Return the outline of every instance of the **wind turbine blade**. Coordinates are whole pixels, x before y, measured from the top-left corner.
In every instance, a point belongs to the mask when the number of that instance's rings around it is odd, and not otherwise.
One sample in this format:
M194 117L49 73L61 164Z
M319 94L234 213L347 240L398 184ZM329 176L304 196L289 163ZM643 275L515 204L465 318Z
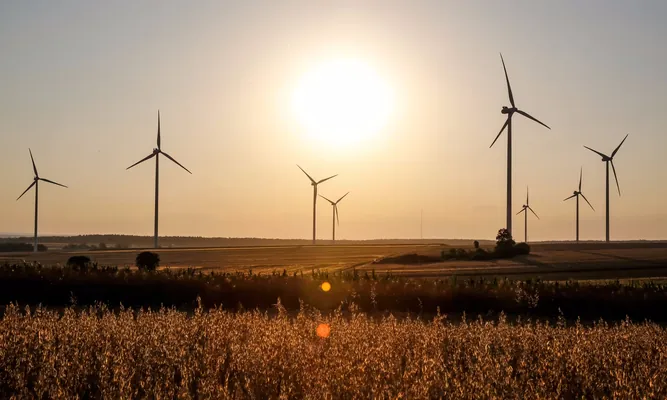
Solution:
M159 150L161 147L161 141L160 122L160 112L158 109L158 118L157 137L157 146Z
M583 167L582 168L581 166L580 173L579 190L578 188L579 192L581 192L582 186L582 181Z
M169 159L178 165L189 173L192 174L192 172L190 171L185 167L169 155L166 153L162 151L159 152Z
M337 204L351 192L348 192L340 198L335 202Z
M321 180L316 183L319 184L324 182L337 176L338 174L331 176L327 178Z
M301 169L304 174L309 178L312 183L316 183L314 179L308 174L307 173L306 171L297 164L297 168L298 166L300 170Z
M527 190L526 205L530 204L529 203L529 190L527 185Z
M503 65L508 91L509 99L512 106L513 107L515 107L515 104L511 87L506 68L502 54L500 54L502 63Z
M490 148L493 146L500 136L507 126L508 126L510 118L511 118L509 115L505 122L500 131L490 146Z
M568 197L563 200L564 201L568 200L577 196L578 195L574 194Z
M602 153L591 148L587 146L582 146L589 150L599 155L604 158L609 158L609 157Z
M338 226L339 225L340 225L339 217L339 213L338 212L337 206L335 206L335 212Z
M617 176L613 162L613 160L608 161L611 163L612 168L614 175L615 180L616 182L619 195L619 196L621 195L620 188L620 187Z
M530 210L539 220L540 218L531 207L528 207L529 211Z
M47 179L41 178L38 179L52 184L53 184L66 188L68 187L66 186L53 181Z
M333 205L336 205L334 204L336 203L331 200L320 194L319 196L323 198Z
M133 167L155 156L158 153L151 153L150 155L137 162L126 168L126 170L128 170Z
M34 160L31 150L30 148L29 150L30 154L33 168L35 176L36 177L38 177L38 174Z
M525 212L526 208L525 207L521 209L516 215L518 215L523 212Z
M622 141L618 146L612 153L611 158L613 158L627 138L629 134L626 134L625 138Z
M521 110L517 110L516 112L538 123L549 129L551 129L550 127L537 119L528 114L528 113Z
M580 193L581 195L591 208L594 212L595 210L591 204L583 194L584 193Z
M17 199L17 201L27 192L36 184L36 181L33 181L31 185L29 185L29 186Z

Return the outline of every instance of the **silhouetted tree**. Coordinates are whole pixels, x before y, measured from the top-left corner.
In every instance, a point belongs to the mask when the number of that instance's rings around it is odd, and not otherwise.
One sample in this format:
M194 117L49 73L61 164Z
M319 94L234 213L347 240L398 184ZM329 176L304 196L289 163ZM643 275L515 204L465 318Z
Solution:
M138 254L136 258L136 265L140 270L151 271L155 271L159 265L160 259L159 254L147 251L145 251Z
M479 243L476 239L473 243L475 249L479 249Z
M92 260L89 257L81 255L77 255L69 258L66 264L76 270L80 270L83 271L88 269Z
M107 245L103 242L101 242L100 244L99 242L98 249L101 250L105 250L107 249Z
M496 239L496 246L495 251L498 256L505 257L510 257L514 255L514 249L515 242L512 238L511 233L506 229L504 228L499 230Z

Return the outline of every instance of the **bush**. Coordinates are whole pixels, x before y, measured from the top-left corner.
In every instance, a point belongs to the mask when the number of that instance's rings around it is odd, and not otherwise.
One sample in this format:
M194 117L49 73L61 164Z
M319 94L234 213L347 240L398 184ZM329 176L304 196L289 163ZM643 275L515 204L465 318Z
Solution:
M476 239L473 243L475 249L479 249L479 243Z
M159 254L147 251L145 251L138 254L136 258L136 265L140 270L151 271L155 271L159 265L160 259Z
M78 256L73 256L69 258L67 262L67 266L71 267L76 270L80 270L82 271L86 270L90 267L91 261L89 257L81 255L76 255Z
M477 248L474 253L473 252L470 258L473 261L488 260L492 258L490 253L489 253L483 249L479 248Z
M514 246L514 254L517 255L526 255L530 254L530 247L527 243L523 242L519 243Z

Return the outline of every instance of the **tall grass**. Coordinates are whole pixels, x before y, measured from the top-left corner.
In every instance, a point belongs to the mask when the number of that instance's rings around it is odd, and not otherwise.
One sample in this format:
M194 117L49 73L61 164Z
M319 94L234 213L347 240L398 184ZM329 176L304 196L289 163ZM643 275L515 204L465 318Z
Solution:
M5 398L304 398L316 399L393 398L419 399L434 398L666 398L667 392L667 330L655 324L623 322L612 325L600 322L592 326L566 325L563 319L554 324L525 321L515 324L477 320L452 324L442 315L428 321L387 317L378 320L358 312L346 317L339 310L326 316L305 308L291 318L280 304L274 317L260 311L233 313L218 309L206 311L200 307L190 314L173 310L112 312L100 306L81 311L66 309L60 313L37 307L32 310L9 306L0 322L0 391ZM329 325L331 334L325 338L315 335L319 324Z

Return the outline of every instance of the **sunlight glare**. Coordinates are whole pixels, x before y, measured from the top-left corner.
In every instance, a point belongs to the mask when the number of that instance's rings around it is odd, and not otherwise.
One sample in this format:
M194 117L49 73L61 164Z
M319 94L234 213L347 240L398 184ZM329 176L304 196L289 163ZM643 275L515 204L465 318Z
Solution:
M331 290L331 284L328 282L323 282L320 286L321 290L325 292L327 292Z
M369 65L355 60L338 60L319 66L304 76L294 93L292 104L295 117L303 126L307 134L333 145L350 145L368 139L382 130L387 124L393 108L393 94L391 89Z
M319 324L316 330L317 335L322 338L327 338L330 334L330 328L329 324L322 323L320 324Z

